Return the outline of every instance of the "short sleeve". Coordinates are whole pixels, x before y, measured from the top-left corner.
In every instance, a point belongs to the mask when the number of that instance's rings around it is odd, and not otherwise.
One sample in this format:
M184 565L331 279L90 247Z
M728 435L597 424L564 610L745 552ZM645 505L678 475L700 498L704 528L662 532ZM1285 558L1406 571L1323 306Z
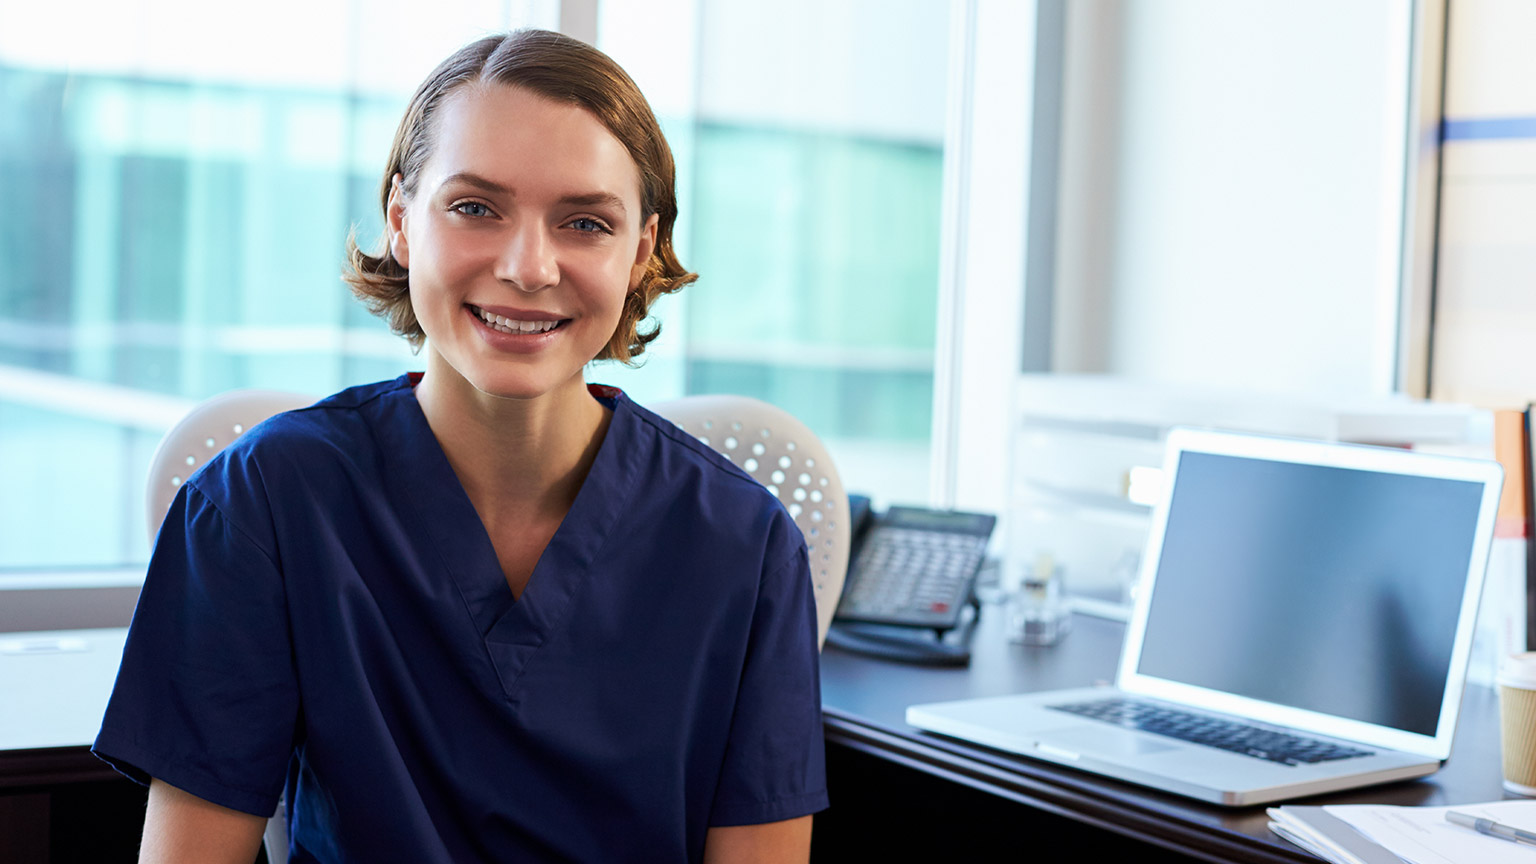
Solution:
M126 642L124 656L93 752L129 777L145 784L153 777L209 801L258 816L271 816L278 802L294 740L298 701L282 578L271 551L234 523L204 492L189 482L178 494L164 522Z
M811 814L827 807L815 602L806 551L802 542L791 558L761 579L737 701L731 724L724 763L709 822L712 827L769 823Z

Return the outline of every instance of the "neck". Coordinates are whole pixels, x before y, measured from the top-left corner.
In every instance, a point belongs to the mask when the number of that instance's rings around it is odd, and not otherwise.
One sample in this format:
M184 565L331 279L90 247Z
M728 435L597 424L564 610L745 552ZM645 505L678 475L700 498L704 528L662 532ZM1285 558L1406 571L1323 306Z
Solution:
M583 483L603 439L611 413L590 395L580 375L550 392L528 399L495 397L479 391L429 348L427 372L416 388L416 396L429 425L463 486L484 519L516 515L521 518L563 518Z

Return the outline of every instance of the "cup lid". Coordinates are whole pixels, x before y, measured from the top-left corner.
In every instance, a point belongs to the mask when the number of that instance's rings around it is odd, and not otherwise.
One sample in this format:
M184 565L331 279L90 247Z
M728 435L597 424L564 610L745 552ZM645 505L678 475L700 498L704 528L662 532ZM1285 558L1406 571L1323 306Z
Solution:
M1524 652L1505 656L1500 665L1498 679L1499 685L1530 689L1536 689L1536 652Z

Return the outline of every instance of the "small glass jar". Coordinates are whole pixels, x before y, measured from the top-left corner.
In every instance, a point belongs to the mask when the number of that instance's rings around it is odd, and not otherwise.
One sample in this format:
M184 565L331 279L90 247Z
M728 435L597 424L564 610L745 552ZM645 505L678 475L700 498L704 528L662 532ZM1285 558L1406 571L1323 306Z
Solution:
M1018 590L1010 607L1009 632L1012 641L1028 645L1050 645L1055 643L1069 630L1070 618L1062 593L1062 571L1048 554L1040 554L1032 565L1024 565Z

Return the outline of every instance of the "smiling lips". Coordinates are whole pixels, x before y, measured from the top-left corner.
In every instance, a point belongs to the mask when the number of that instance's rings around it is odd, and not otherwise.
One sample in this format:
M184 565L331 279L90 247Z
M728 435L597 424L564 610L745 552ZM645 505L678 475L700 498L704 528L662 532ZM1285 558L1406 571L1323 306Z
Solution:
M513 335L536 335L552 331L563 323L564 319L532 320L519 320L495 314L475 306L469 306L474 314L488 326L498 332Z

